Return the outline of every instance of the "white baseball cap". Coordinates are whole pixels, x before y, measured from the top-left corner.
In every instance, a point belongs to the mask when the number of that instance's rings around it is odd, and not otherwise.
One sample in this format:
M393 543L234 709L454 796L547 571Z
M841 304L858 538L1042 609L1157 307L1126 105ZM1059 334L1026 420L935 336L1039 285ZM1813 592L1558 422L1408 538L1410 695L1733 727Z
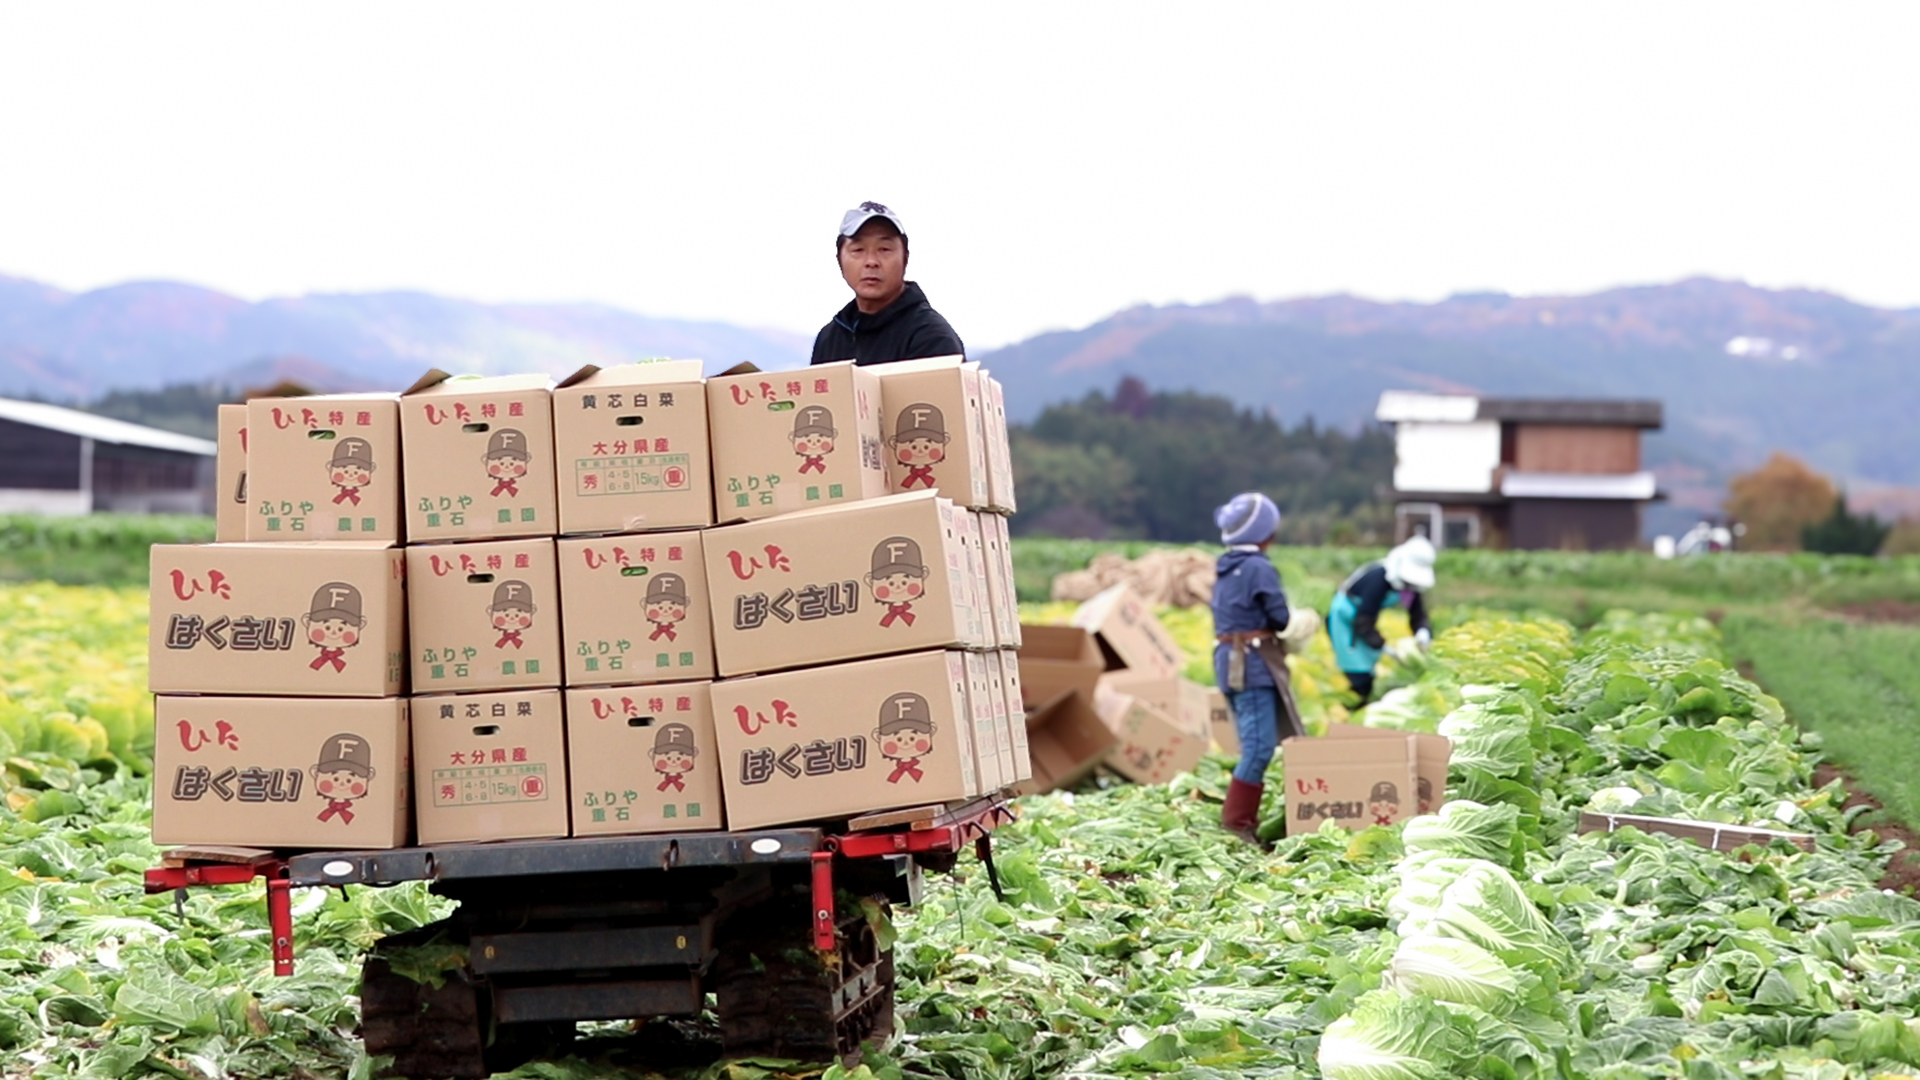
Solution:
M843 217L840 229L840 236L853 237L865 223L876 217L884 218L893 224L897 231L905 235L904 226L896 213L883 204L867 201L860 204L857 208L847 211Z

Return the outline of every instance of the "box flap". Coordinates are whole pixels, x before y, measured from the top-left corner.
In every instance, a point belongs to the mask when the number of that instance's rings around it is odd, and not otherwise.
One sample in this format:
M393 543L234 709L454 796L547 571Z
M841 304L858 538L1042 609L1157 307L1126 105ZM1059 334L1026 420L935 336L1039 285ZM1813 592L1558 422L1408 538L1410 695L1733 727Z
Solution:
M555 384L555 390L571 386L588 378L600 370L599 365L586 364Z
M437 368L431 368L405 390L401 392L402 396L412 395L429 389L451 378L452 374Z
M552 378L542 373L529 373L493 376L471 375L450 376L436 370L420 380L401 396L415 396L427 394L472 394L507 393L530 390L550 390L554 384Z
M751 362L743 361L718 373L717 377L722 377L758 373L763 371Z
M1032 777L1015 788L1021 795L1069 787L1083 779L1099 767L1118 740L1097 715L1084 695L1069 691L1056 696L1041 708L1028 714L1026 725Z
M907 374L953 368L958 369L966 363L964 356L957 354L953 355L897 361L879 365L874 365L876 374L884 378L898 374Z
M620 364L603 368L590 364L568 377L559 387L579 385L604 386L639 386L666 383L703 383L703 362L699 360L671 359L657 359Z

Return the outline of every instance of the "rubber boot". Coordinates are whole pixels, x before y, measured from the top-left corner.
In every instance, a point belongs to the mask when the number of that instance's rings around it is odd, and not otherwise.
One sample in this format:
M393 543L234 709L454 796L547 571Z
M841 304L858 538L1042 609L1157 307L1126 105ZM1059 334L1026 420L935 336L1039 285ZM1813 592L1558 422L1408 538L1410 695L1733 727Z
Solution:
M1258 846L1264 846L1257 836L1258 815L1265 785L1248 783L1235 778L1231 778L1223 809L1222 818L1223 827L1241 839Z

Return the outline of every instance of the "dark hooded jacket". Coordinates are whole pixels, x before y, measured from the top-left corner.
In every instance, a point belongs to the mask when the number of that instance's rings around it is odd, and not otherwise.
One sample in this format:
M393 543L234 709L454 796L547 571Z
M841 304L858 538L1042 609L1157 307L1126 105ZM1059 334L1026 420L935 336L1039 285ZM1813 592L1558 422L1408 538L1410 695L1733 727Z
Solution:
M1282 631L1288 626L1291 615L1277 570L1265 553L1253 548L1234 547L1222 554L1218 562L1212 601L1213 622L1216 634L1258 631ZM1246 665L1245 684L1247 689L1275 686L1273 676L1258 656L1250 653ZM1216 644L1214 660L1217 684L1224 691L1228 687L1227 670L1230 645Z
M899 297L885 308L873 314L862 314L851 301L818 332L812 351L811 365L852 360L863 366L903 360L964 354L964 346L955 331L931 306L918 283L908 281Z

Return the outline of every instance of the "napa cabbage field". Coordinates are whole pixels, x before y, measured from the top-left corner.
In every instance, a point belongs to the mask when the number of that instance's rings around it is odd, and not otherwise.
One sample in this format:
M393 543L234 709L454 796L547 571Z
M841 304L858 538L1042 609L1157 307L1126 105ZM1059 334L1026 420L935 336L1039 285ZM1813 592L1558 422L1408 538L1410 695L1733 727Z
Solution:
M1448 735L1456 746L1447 806L1397 827L1282 837L1277 761L1261 851L1217 827L1227 763L1219 759L1158 788L1106 782L1022 801L1023 817L996 840L1004 900L970 860L897 919L900 1010L898 1038L856 1069L773 1062L704 1063L657 1071L635 1060L633 1033L613 1024L590 1028L573 1058L523 1067L517 1075L553 1078L725 1077L1325 1077L1341 1080L1459 1077L1858 1079L1920 1075L1920 902L1875 888L1890 851L1853 824L1838 786L1814 787L1821 740L1795 727L1777 701L1727 666L1718 629L1688 616L1612 613L1581 632L1553 618L1464 610L1449 613L1431 652L1396 666L1382 702L1353 715L1325 662L1310 649L1297 676L1316 721L1341 718ZM258 888L201 888L184 899L143 895L140 874L160 857L147 835L152 716L144 695L145 602L136 590L0 585L0 739L6 796L0 824L0 1075L7 1077L371 1077L378 1067L353 1037L359 955L374 939L440 918L443 903L417 887L296 893L297 975L274 978ZM1581 834L1585 808L1810 833L1810 852L1783 842L1722 852L1635 829ZM1204 612L1167 617L1199 663L1205 640Z

